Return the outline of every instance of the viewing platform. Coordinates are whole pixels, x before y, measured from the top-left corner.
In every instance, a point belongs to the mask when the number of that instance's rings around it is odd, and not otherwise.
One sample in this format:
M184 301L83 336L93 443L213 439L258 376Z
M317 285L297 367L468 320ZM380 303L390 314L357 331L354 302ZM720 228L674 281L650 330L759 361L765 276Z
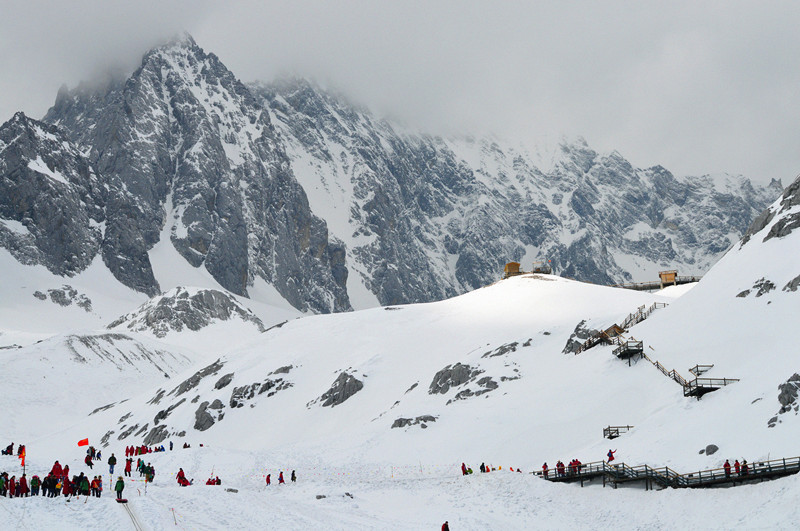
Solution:
M634 427L626 424L626 426L609 426L603 429L603 437L609 439L614 439L627 432Z
M684 396L688 397L690 396L699 398L708 393L730 384L740 381L739 379L723 378L696 378L692 380L688 380L684 386Z
M668 286L675 285L674 286L698 282L701 280L702 276L685 276L681 277L677 275L677 270L659 271L659 281L631 283L626 283L613 285L610 287L615 287L640 291L655 291L663 289Z
M637 356L642 356L643 352L644 352L643 341L628 340L620 343L620 345L611 353L620 359L627 360L630 366L631 359Z

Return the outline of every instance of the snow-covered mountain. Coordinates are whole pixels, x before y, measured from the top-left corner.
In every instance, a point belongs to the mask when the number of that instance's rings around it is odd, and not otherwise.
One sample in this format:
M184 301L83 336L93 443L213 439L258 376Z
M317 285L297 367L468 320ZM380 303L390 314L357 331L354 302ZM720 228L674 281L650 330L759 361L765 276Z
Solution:
M532 146L519 146L493 138L441 138L415 133L376 117L302 79L249 86L260 97L286 142L294 173L307 192L313 211L323 212L331 232L348 245L348 270L357 271L382 305L450 296L486 285L508 261L548 260L561 275L602 284L653 278L658 268L675 267L687 273L702 274L739 238L754 216L781 192L778 181L763 189L740 176L725 175L677 178L663 167L635 168L619 153L599 154L583 140L565 141L545 157Z
M599 284L650 278L661 267L676 267L683 273L702 273L738 238L752 220L779 192L779 184L757 187L741 176L678 178L662 167L636 169L617 152L599 155L583 141L564 142L543 161L536 149L487 138L441 138L408 131L308 82L299 80L244 86L215 55L204 51L187 34L146 53L138 70L123 78L61 90L42 123L18 113L0 128L0 245L22 263L43 265L58 275L69 277L86 270L97 256L122 285L150 296L182 285L224 290L268 304L287 305L302 311L325 312L444 299L496 281L506 261L548 259L559 274Z
M205 267L224 289L243 296L259 277L275 287L292 305L302 310L335 311L351 308L344 287L346 277L341 246L328 238L325 222L310 212L304 191L295 180L267 115L252 95L213 54L206 54L188 35L146 53L139 68L125 80L113 81L102 90L82 86L73 91L62 90L44 120L61 128L83 151L109 187L103 254L106 264L122 283L154 296L160 290L148 253L162 236L162 228L167 228L169 240L180 255L194 267Z
M485 447L511 461L529 454L555 459L562 451L602 456L606 445L600 430L607 425L634 425L636 430L618 442L622 452L636 462L658 461L679 468L721 465L725 457L697 454L709 444L759 460L771 455L794 455L794 435L800 432L794 381L800 380L796 357L785 354L794 332L793 321L800 314L799 269L787 256L796 256L800 245L796 220L800 215L800 178L752 226L742 244L734 247L695 288L677 299L583 283L547 275L519 276L442 302L398 306L294 320L179 376L176 380L99 414L98 419L121 443L143 437L151 444L181 436L231 448L323 452L342 460L381 461L388 451L398 461L414 461L419 454L443 461L456 450L477 461ZM713 365L706 377L740 380L699 400L684 396L684 389L643 358L631 367L611 354L612 347L599 346L577 355L562 353L577 324L602 329L655 302L667 303L625 334L645 342L648 358L691 379L694 365ZM265 440L245 437L252 424L277 423L282 428ZM465 430L472 424L482 428L465 439Z
M728 489L650 491L546 483L532 475L506 472L509 465L528 472L559 459L601 460L612 443L620 462L670 467L681 472L712 468L735 458L756 462L796 455L799 367L791 349L800 308L796 259L800 251L800 181L799 177L693 289L646 294L545 275L518 276L444 301L302 317L265 331L239 319L217 319L199 330L168 331L158 348L169 350L189 336L206 333L231 341L230 348L198 344L190 352L194 363L167 376L113 360L90 364L91 378L81 378L87 368L57 342L70 343L82 356L103 355L93 346L107 341L108 330L91 339L67 338L20 349L0 349L2 361L11 360L14 386L0 405L15 412L0 427L0 440L26 440L35 470L47 469L57 457L80 470L81 451L73 442L87 436L108 454L132 443L174 441L178 449L148 456L160 472L146 495L136 494L137 482L128 481L132 507L154 530L179 525L208 529L280 524L295 528L426 529L447 520L463 529L585 526L599 528L674 528L676 522L694 522L689 528L794 527L800 480L796 477ZM601 329L654 302L667 303L623 334L644 342L647 356L630 365L612 355L613 346L598 346L576 355L562 353L577 324ZM4 516L47 525L56 518L85 527L123 527L126 516L105 499L68 512L43 500L10 500ZM80 381L86 395L109 393L109 382L121 381L112 400L100 400L95 407L53 407L41 399L16 401L30 383L53 373L62 382ZM713 365L704 376L739 380L696 400L654 366L655 361L689 378L690 366ZM224 492L197 485L182 490L170 476L179 466L197 479L213 473L238 492ZM300 483L264 491L264 475L297 469ZM461 478L458 469L463 460L474 467L482 461L504 470ZM611 443L601 435L607 425L631 425L632 429ZM47 398L68 404L72 388L51 385ZM204 293L177 290L162 303L176 309L184 299ZM145 305L131 322L141 322L159 303ZM153 341L154 331L129 331L127 336ZM212 315L215 305L196 302L189 307ZM48 432L47 420L57 415L58 433ZM2 458L0 468L16 464L15 458ZM134 389L120 375L137 376ZM270 503L268 519L260 506ZM253 336L236 337L249 328ZM186 440L193 448L179 449Z

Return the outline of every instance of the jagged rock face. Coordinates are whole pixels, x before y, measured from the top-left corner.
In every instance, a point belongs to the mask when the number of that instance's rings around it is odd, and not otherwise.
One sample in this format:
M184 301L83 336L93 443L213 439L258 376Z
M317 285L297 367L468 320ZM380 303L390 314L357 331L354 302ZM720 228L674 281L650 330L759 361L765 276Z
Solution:
M423 429L427 428L427 423L431 423L436 421L437 417L430 415L424 415L413 418L399 418L395 420L391 426L392 429L397 428L403 428L409 426L421 425Z
M562 351L565 354L576 354L584 342L590 337L598 331L586 327L586 320L582 320L576 327L568 339Z
M758 233L771 223L777 215L779 217L778 221L772 225L769 232L764 237L762 241L765 242L773 238L781 238L786 236L800 226L800 211L796 211L796 208L800 203L800 175L794 182L785 189L781 197L780 204L780 208L771 207L766 209L757 216L748 229L741 241L740 248L746 244L754 234Z
M364 384L354 376L346 372L341 372L328 391L327 391L319 398L322 407L333 407L341 404L347 400L363 388Z
M250 87L269 110L277 127L283 134L299 180L322 200L341 204L337 221L327 220L351 250L347 257L382 304L430 300L470 290L496 280L504 262L536 257L550 259L556 273L598 283L622 282L643 271L627 271L619 258L633 256L651 263L649 271L664 264L690 271L705 271L739 236L755 216L779 193L780 183L759 189L743 178L730 178L718 184L708 177L679 180L664 168L636 169L617 152L603 156L581 141L561 144L550 169L544 170L530 153L487 139L445 139L405 133L300 79Z
M56 129L17 116L0 129L0 219L0 243L24 263L41 263L62 276L84 269L99 250L112 273L125 285L153 296L160 291L147 253L163 237L193 266L206 268L224 288L243 296L256 279L262 278L298 309L322 312L349 310L348 275L355 273L382 305L440 300L496 281L504 262L547 258L557 274L598 283L617 283L666 265L686 272L704 272L779 192L780 183L758 189L744 178L676 178L664 168L636 169L617 152L601 156L582 141L561 144L546 166L528 152L490 139L446 139L404 131L303 80L245 87L214 55L205 53L188 35L146 53L139 68L126 78L61 91L44 120ZM791 231L796 221L788 222L775 236Z
M132 331L148 331L163 339L171 330L179 332L185 329L197 331L209 325L214 321L225 321L235 318L251 323L261 332L266 331L263 323L249 310L241 306L231 295L215 290L200 290L191 292L182 288L177 288L164 295L147 302L133 313L124 315L109 325L110 329L124 327Z
M324 312L350 309L345 287L344 246L329 239L325 222L311 214L304 191L295 180L267 115L251 94L213 54L207 54L188 36L146 53L140 67L125 81L112 81L102 89L82 86L73 91L62 90L44 120L57 125L88 153L89 160L109 185L108 212L104 257L111 270L124 284L152 294L158 291L147 253L158 240L165 223L174 248L195 267L204 266L224 288L242 296L257 276L269 281L294 307Z
M783 421L779 420L779 416L789 412L794 411L796 415L800 409L797 402L798 392L800 389L800 374L795 373L785 382L778 386L779 393L778 400L781 406L777 414L768 421L768 427L772 428Z
M57 275L71 276L85 269L97 254L103 237L99 226L104 221L103 191L92 169L73 144L56 128L29 118L22 113L18 113L0 128L0 246L9 250L16 259L25 264L41 264Z
M449 391L451 387L456 387L474 380L482 371L478 369L474 369L470 366L459 362L451 366L449 365L436 373L429 387L428 394L445 394Z

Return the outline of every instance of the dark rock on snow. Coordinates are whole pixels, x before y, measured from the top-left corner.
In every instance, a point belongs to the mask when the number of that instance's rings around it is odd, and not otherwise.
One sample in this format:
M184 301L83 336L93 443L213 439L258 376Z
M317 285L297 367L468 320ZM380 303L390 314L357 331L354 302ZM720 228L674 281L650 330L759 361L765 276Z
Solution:
M341 372L337 378L331 386L329 390L324 393L320 398L322 407L333 407L341 404L363 388L363 382L359 380L352 375L346 372Z

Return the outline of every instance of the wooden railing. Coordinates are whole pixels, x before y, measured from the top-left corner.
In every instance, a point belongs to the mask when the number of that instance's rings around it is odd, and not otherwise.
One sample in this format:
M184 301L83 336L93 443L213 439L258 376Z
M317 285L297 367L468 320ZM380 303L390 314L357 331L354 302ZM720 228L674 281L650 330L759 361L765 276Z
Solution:
M723 378L696 378L683 384L684 386L684 396L693 396L704 389L711 391L739 381L739 379Z
M643 341L633 341L629 340L627 341L620 341L619 347L618 347L612 351L612 355L619 357L625 353L626 357L632 354L643 354Z
M701 365L699 364L689 369L689 371L697 377L700 376L715 366L713 364L707 365Z
M689 283L699 282L702 277L700 276L677 276L674 282L663 283L659 280L657 281L626 283L610 285L612 287L642 291L650 291L659 290L672 285L681 285Z
M667 307L666 303L656 302L646 309L644 305L639 307L636 312L631 313L624 319L620 325L613 325L603 330L597 331L584 342L575 352L576 355L595 346L600 343L620 345L622 340L619 336L610 337L606 334L606 330L615 326L627 331L632 326L641 322L646 319L657 309Z
M603 438L613 439L619 437L621 434L626 432L633 428L633 426L628 425L624 426L609 426L603 429Z
M658 361L654 361L645 353L643 353L642 356L659 370L666 376L670 378L681 385L685 387L687 385L687 381L675 370L669 370Z
M800 456L766 461L759 461L747 464L747 471L741 468L739 473L732 469L717 468L682 474L668 467L655 468L648 465L629 466L624 463L610 464L604 461L583 464L577 469L572 470L567 466L563 475L559 475L555 469L550 469L546 478L541 471L535 474L551 481L573 481L602 476L613 484L641 480L649 480L664 487L683 488L691 488L741 482L757 479L770 479L800 472Z

